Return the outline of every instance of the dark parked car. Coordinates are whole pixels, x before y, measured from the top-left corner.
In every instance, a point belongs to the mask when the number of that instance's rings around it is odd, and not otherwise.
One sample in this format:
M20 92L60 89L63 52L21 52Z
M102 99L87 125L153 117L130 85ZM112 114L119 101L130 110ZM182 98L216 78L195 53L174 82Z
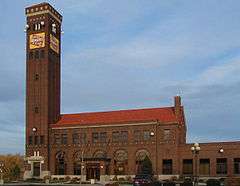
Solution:
M152 175L144 174L139 174L138 176L137 174L133 180L133 186L137 186L148 185L152 184L154 181L153 177Z

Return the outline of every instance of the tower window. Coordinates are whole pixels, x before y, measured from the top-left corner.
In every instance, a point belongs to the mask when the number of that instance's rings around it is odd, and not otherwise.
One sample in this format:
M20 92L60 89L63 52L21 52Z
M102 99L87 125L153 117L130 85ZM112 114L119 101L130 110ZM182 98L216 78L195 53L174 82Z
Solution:
M35 80L38 80L39 78L39 74L35 74Z
M35 57L35 59L39 59L39 50L36 50L35 53L34 59Z
M38 136L34 136L34 144L37 145L39 144L39 140Z
M31 145L33 144L33 136L29 136L28 139L28 144Z
M36 106L34 109L35 114L36 113L39 113L39 108Z
M39 23L34 24L34 28L33 26L35 32L36 31L37 31L41 29L41 24Z
M43 145L44 143L44 136L40 136L40 144Z
M45 51L43 50L41 50L40 55L41 60L42 59L45 58Z
M33 58L33 52L29 52L29 57L28 55L29 60L32 60Z

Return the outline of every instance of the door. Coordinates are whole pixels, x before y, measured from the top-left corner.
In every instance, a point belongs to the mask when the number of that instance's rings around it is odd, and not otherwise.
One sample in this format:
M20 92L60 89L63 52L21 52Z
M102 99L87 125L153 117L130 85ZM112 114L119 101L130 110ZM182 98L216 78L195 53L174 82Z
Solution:
M39 177L40 175L40 162L34 162L33 165L33 176L35 177Z
M86 171L86 179L89 180L91 179L100 180L100 167L99 163L95 163L93 164L87 164Z

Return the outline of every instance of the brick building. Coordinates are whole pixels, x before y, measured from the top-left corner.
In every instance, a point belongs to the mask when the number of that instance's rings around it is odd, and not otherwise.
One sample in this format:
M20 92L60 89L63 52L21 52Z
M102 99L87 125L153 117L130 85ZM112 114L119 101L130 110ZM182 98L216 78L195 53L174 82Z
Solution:
M148 157L152 163L153 173L161 179L182 175L189 176L196 174L205 177L222 177L240 175L240 142L224 142L204 143L200 144L201 150L196 156L190 150L193 144L186 144L186 127L184 109L179 96L174 97L174 105L169 107L101 112L70 114L60 114L60 84L61 50L61 27L62 17L52 6L47 3L43 3L27 7L25 11L27 19L26 28L26 74L27 72L26 85L27 89L26 94L26 162L24 178L42 178L47 175L59 175L82 176L81 179L108 179L115 175L121 176L134 175L138 172L144 159Z

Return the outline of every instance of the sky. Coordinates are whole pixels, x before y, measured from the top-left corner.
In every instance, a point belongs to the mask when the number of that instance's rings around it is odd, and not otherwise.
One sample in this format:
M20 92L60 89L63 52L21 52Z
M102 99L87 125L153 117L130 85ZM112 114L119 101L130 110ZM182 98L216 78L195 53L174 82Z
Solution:
M240 32L240 1L236 0L204 0L200 1L178 0L159 1L153 0L60 0L49 1L63 16L62 54L61 85L61 113L72 113L126 109L173 106L174 95L180 95L184 106L187 125L187 142L235 141L239 140L240 122ZM42 1L28 0L0 0L0 7L0 111L0 153L19 153L24 154L25 116L25 89L26 82L25 35L23 31L26 23L23 8Z

